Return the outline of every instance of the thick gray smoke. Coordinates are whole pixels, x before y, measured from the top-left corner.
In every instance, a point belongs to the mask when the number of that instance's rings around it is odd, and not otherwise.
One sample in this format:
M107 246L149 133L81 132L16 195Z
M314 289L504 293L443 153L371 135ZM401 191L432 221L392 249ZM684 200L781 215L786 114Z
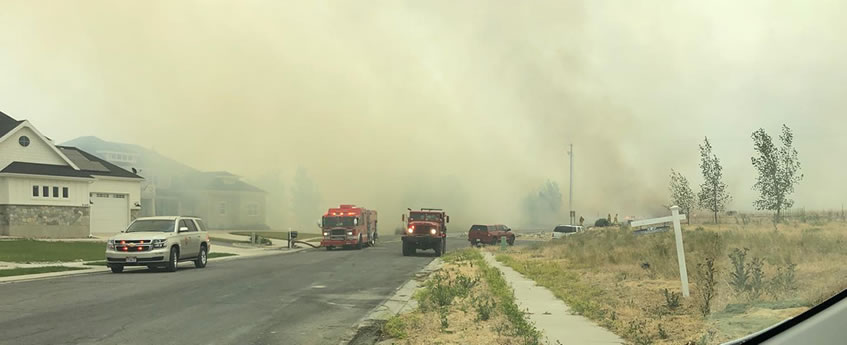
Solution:
M669 170L675 168L699 185L697 145L708 135L725 166L726 181L734 198L732 209L749 210L754 199L751 132L760 127L775 132L783 122L793 128L806 177L795 194L796 208L839 208L847 188L841 176L847 144L841 135L847 122L843 114L847 24L838 17L846 9L844 3L697 2L541 1L369 1L147 1L123 2L86 0L57 2L7 1L0 3L0 110L29 120L58 142L86 134L145 146L203 170L226 170L255 179L273 179L290 205L295 172L304 168L320 191L323 208L340 203L354 203L378 209L390 225L406 207L446 207L459 228L474 222L520 222L522 200L549 179L559 183L567 209L567 144L575 144L575 208L589 220L605 214L644 215L659 212L666 201Z

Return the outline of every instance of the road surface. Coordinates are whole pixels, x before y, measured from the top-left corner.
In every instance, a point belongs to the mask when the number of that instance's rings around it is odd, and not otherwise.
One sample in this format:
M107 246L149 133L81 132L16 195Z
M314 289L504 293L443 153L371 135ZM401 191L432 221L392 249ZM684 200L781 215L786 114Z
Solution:
M153 272L141 270L117 274L95 274L0 285L0 344L181 344L336 344L348 335L352 326L434 258L433 251L423 251L414 257L402 257L398 237L385 236L375 249L329 251L312 249L297 253L210 263L206 269L194 269L192 263L182 263L177 273ZM463 238L449 238L448 249L468 246Z

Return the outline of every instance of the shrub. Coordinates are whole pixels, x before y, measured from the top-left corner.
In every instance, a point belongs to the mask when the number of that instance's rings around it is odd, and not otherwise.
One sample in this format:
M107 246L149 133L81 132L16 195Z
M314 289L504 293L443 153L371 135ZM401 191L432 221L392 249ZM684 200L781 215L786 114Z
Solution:
M737 293L743 292L747 289L749 277L749 272L745 264L748 248L741 249L735 248L729 255L732 267L732 271L730 273L730 284Z
M595 221L594 225L597 227L607 227L611 225L611 223L605 218L601 218L596 221Z
M704 262L697 265L697 276L698 278L697 285L699 292L699 299L700 303L699 307L701 314L705 317L709 315L711 311L711 303L716 294L716 287L717 283L716 278L716 271L717 271L713 258L706 258Z
M667 308L672 311L677 309L680 305L680 294L676 293L677 292L672 292L665 288L664 290L663 288L663 292L665 299Z

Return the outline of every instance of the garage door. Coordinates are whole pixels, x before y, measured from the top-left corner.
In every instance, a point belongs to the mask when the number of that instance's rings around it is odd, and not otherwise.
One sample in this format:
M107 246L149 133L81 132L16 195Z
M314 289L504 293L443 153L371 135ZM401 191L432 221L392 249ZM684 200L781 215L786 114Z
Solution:
M129 221L128 200L127 196L123 194L97 193L92 193L90 198L93 203L91 206L90 221L91 233L117 233L123 230L127 227Z

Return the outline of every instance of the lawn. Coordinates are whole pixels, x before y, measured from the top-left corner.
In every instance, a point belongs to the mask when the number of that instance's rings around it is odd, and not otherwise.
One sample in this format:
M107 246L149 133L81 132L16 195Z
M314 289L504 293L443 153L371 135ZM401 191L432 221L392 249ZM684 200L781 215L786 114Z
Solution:
M691 297L681 299L679 275L673 232L635 236L627 228L594 229L581 234L536 245L509 248L505 253L498 252L497 259L549 289L576 312L589 318L634 344L678 344L690 341L700 344L716 344L752 333L783 319L796 315L847 287L847 266L840 264L847 260L847 222L814 218L780 224L775 230L772 223L742 216L729 224L695 224L682 226Z
M0 270L0 277L5 277L23 275L45 273L67 271L80 270L84 270L88 268L75 267L53 266L48 266L46 267L22 268L6 269Z
M288 232L264 231L258 231L254 232L248 231L239 231L237 232L230 232L230 234L237 235L245 236L249 236L253 233L261 237L273 239L277 239L288 240ZM305 240L313 238L318 238L322 236L320 234L312 233L305 233L299 232L297 240Z
M97 242L62 242L27 240L0 240L0 261L9 262L67 262L81 260L87 261L103 259L105 255L105 243Z

